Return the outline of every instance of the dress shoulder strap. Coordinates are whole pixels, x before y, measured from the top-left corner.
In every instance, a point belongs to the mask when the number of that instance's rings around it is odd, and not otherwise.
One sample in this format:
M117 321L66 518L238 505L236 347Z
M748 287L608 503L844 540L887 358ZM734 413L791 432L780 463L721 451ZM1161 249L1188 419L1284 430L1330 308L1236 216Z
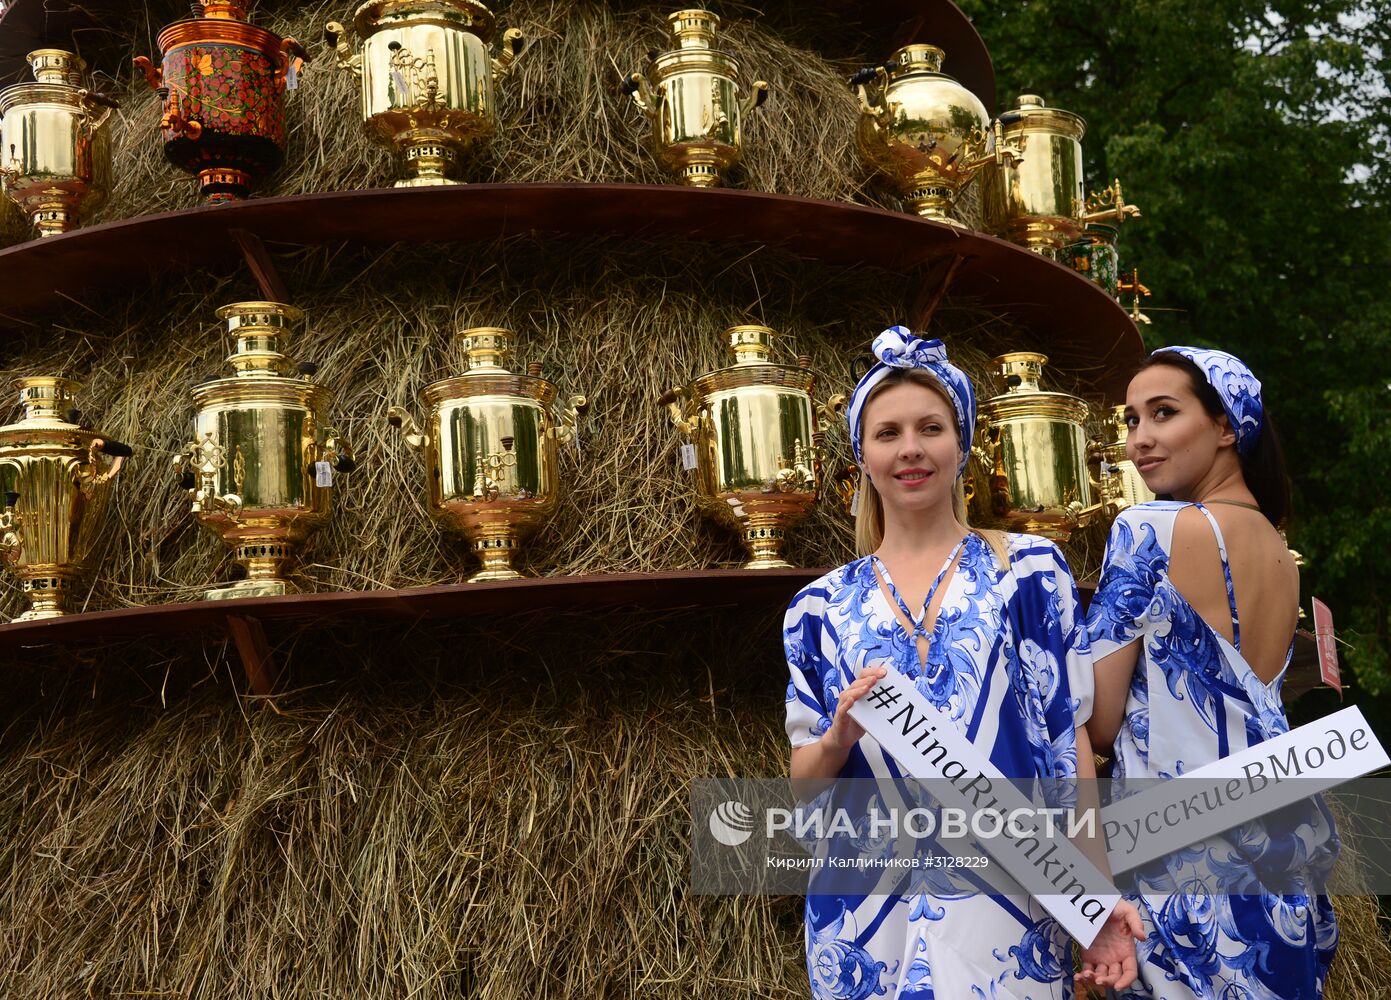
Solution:
M1233 646L1239 653L1241 648L1239 620L1233 581L1225 541L1216 518L1201 502L1192 505L1204 515L1214 534L1220 557L1231 617L1233 636Z

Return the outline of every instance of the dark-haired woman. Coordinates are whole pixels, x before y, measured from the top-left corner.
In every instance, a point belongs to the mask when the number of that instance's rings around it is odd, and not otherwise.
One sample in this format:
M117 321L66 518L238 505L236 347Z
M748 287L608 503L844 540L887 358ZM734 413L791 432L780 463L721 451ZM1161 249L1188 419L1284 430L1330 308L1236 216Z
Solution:
M1169 346L1150 356L1129 384L1126 400L1127 453L1158 500L1124 510L1113 527L1087 626L1096 668L1095 704L1087 726L1093 746L1114 748L1116 780L1176 777L1289 730L1280 697L1280 684L1291 654L1298 613L1299 575L1279 530L1290 501L1283 459L1259 381L1241 360L1221 351ZM1337 854L1337 837L1321 804L1278 823L1252 822L1140 871L1139 906L1149 938L1139 945L1140 981L1121 996L1159 1000L1311 1000L1320 996L1337 941L1337 927L1327 898L1300 890L1321 884Z

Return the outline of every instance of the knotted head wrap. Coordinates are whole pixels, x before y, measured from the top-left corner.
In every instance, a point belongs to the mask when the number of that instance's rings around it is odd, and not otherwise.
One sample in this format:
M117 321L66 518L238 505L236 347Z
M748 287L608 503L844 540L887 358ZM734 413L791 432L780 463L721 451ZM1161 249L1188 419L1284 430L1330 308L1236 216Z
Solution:
M963 455L956 471L959 477L969 456L976 417L976 402L973 387L967 375L948 361L945 346L940 339L926 340L916 337L906 327L894 326L880 333L873 342L872 351L879 360L860 380L852 393L847 410L850 437L856 461L862 463L862 421L865 402L874 388L894 369L921 369L930 373L942 387L953 408Z
M1259 439L1263 423L1264 410L1261 398L1261 383L1244 363L1233 355L1219 350L1177 346L1160 348L1155 354L1166 352L1178 354L1197 365L1206 380L1216 391L1236 438L1236 447L1239 454L1249 456Z

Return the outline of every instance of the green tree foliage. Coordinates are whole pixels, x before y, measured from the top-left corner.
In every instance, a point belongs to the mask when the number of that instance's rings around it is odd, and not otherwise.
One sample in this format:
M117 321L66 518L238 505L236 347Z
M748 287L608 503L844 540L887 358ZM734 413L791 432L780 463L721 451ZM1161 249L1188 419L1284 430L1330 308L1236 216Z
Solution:
M1154 323L1143 331L1151 348L1172 342L1222 347L1246 359L1262 379L1280 427L1295 486L1296 516L1290 543L1307 557L1306 590L1328 602L1345 642L1342 659L1364 696L1391 693L1391 509L1391 318L1387 274L1391 253L1391 97L1386 82L1391 56L1391 0L1301 3L1236 0L1038 0L996 3L959 0L989 46L997 73L1001 111L1020 93L1034 93L1087 119L1088 185L1094 191L1117 175L1145 218L1123 227L1122 269L1139 266L1141 280L1155 292L1143 307Z

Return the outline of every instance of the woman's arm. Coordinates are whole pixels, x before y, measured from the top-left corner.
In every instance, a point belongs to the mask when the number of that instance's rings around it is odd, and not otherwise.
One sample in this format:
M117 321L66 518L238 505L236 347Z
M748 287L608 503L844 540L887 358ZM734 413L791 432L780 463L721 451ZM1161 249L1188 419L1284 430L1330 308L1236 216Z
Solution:
M790 771L799 799L808 800L838 776L844 767L852 748L865 733L864 729L851 718L847 710L870 690L877 681L887 675L887 670L880 667L869 667L860 672L860 676L840 693L833 715L831 726L816 742L792 749Z
M1138 639L1094 662L1094 697L1091 715L1084 727L1092 747L1100 747L1103 753L1109 752L1115 741L1120 729L1132 677L1138 658L1140 648ZM1079 744L1079 764L1083 754Z

